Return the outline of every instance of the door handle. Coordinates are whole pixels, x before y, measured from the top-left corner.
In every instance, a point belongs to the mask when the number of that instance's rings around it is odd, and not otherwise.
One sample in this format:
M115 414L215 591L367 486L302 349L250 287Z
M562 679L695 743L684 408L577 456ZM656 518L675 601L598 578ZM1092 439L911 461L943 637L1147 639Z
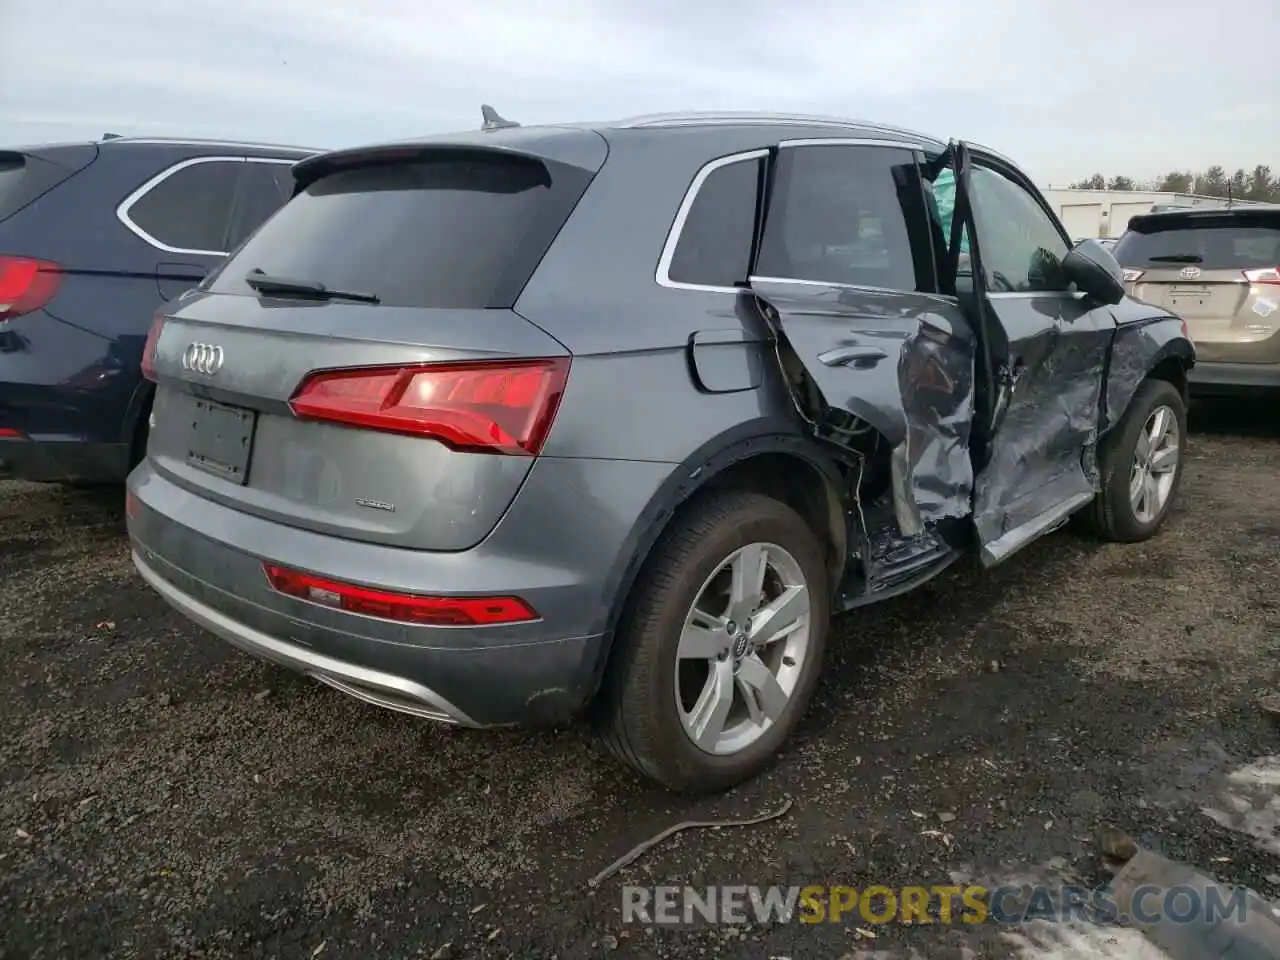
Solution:
M820 362L828 366L844 366L858 362L868 362L872 363L887 358L888 354L880 348L868 346L848 346L834 349L823 353L818 356Z

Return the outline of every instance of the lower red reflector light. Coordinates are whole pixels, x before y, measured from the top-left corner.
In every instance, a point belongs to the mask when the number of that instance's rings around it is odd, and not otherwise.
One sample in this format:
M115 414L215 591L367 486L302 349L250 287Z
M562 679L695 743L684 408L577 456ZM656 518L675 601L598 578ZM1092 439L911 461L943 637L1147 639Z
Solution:
M24 434L16 428L12 428L0 427L0 438L13 439L25 439Z
M439 597L386 592L329 580L270 564L264 564L264 570L271 587L280 593L332 608L391 621L428 625L451 626L494 625L534 621L539 617L527 604L515 597Z

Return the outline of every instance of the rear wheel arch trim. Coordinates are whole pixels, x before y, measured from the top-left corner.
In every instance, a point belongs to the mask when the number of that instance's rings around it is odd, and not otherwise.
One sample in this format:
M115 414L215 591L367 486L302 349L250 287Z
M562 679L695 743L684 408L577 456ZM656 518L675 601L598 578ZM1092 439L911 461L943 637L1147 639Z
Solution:
M1179 336L1165 344L1154 356L1149 366L1148 376L1168 360L1173 359L1180 361L1185 375L1195 363L1195 352L1194 347L1190 341Z
M844 508L839 492L842 481L834 459L824 455L816 442L797 432L743 425L706 444L675 468L651 498L635 524L620 556L606 582L607 621L590 691L592 700L597 693L610 657L618 622L642 568L679 508L731 467L755 457L781 454L803 461L822 478L828 493Z

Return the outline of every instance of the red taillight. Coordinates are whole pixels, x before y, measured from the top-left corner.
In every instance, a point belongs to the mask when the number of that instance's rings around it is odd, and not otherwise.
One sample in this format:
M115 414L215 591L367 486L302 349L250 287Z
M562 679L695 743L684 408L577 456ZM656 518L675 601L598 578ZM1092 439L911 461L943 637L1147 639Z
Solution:
M1273 267L1269 268L1257 269L1243 271L1244 276L1250 283L1275 285L1280 284L1280 267Z
M26 437L21 431L15 428L0 427L0 439L22 439Z
M155 356L158 342L165 320L165 314L157 313L153 319L145 341L141 362L141 371L144 377L153 382L157 379L155 371Z
M42 308L54 297L61 283L62 271L58 264L36 259L0 255L0 323Z
M340 583L270 564L264 564L264 570L271 587L281 593L326 606L382 619L426 625L451 626L497 625L538 620L538 615L526 604L516 597L438 597L393 593Z
M140 513L140 505L138 499L131 491L126 491L125 506L126 516L131 519L137 519Z
M289 404L297 417L432 438L456 450L529 456L538 455L550 430L570 370L569 358L429 364L404 367L376 367L316 372L305 379Z

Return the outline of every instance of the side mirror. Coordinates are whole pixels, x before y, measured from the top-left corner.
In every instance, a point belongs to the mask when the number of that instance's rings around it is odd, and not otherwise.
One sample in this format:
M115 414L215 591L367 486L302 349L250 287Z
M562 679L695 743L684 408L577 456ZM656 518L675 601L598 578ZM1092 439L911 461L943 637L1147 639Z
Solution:
M1122 269L1113 254L1096 239L1084 239L1062 261L1062 269L1067 281L1074 282L1077 288L1087 295L1107 305L1117 305L1125 296Z

